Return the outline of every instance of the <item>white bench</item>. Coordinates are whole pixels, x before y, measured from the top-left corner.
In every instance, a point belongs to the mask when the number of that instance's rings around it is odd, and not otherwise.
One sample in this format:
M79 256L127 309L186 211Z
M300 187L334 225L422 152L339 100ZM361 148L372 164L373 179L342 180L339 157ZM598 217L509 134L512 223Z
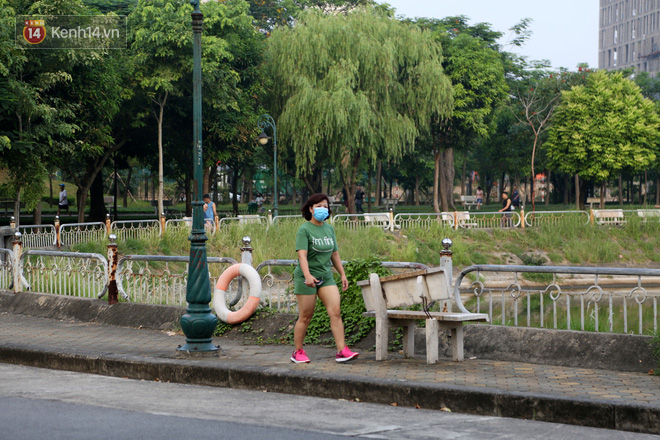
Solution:
M383 198L382 201L383 204L386 209L392 208L394 209L398 203L400 201L396 198Z
M250 224L259 223L263 220L261 220L262 216L258 215L238 215L237 217L239 220L239 224Z
M457 361L464 360L463 333L463 322L488 322L488 315L479 313L459 313L451 312L452 302L451 287L449 282L451 276L445 267L436 267L410 273L381 277L376 274L370 274L370 280L359 280L357 284L361 289L367 311L363 316L376 318L376 360L386 360L388 351L388 335L390 327L403 327L404 332L403 339L404 357L414 357L414 331L418 320L426 320L426 355L428 364L434 364L438 362L439 329L447 329L451 331L451 344L452 358ZM428 304L434 301L440 302L442 312L403 310L394 310L398 307L410 307L416 304Z
M641 222L646 222L649 218L651 219L660 220L660 210L656 209L640 209L642 210L637 210L638 217L643 221Z
M478 223L473 219L470 218L470 214L467 210L463 212L457 212L457 214L458 226L462 228L467 228L478 227Z
M460 202L465 208L469 210L471 206L477 206L476 196L472 195L461 195L460 198Z
M596 223L600 225L622 225L626 223L625 217L622 209L614 209L612 210L592 210L593 216Z
M390 228L390 218L389 213L364 213L364 221L368 226L372 226L381 227L385 229Z

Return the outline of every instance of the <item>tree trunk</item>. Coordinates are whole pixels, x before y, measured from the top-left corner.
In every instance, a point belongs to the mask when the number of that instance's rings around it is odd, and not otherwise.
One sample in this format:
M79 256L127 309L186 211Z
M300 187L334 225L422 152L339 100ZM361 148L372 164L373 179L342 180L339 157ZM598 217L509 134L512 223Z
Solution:
M14 201L14 213L16 228L18 228L20 224L20 194L21 188L17 186Z
M102 170L96 173L95 177L92 181L90 188L90 210L88 219L93 222L105 222L107 212L104 202L103 179Z
M202 184L203 188L202 190L203 194L209 194L210 192L211 184L210 180L212 176L211 169L214 167L210 166L212 167L203 167L203 177Z
M657 177L656 184L656 205L660 205L660 172Z
M568 175L564 175L564 183L563 200L563 204L565 205L569 205L570 203L570 179Z
M158 179L158 214L159 214L164 212L163 199L164 168L163 163L163 125L164 109L168 96L168 92L166 92L163 98L157 102L159 108L159 112L157 117L158 127L158 164L159 168Z
M546 189L545 194L545 204L547 207L550 203L550 199L551 181L551 177L552 173L549 169L546 174L546 178L545 189Z
M53 198L54 200L53 193L53 184L52 173L49 173L49 206L53 206Z
M415 180L414 201L415 206L420 206L420 178L419 174L416 174Z
M441 160L441 164L443 172L442 174L444 179L444 191L441 192L442 209L446 212L452 210L456 210L453 199L453 187L455 175L453 147L449 147L443 151L443 159Z
M41 201L39 201L33 211L33 223L34 225L38 225L42 224L42 216Z
M370 212L372 211L372 195L371 197L372 191L372 178L371 169L370 169L368 174L368 178L367 195L366 193L368 209L367 211Z
M618 178L618 182L619 200L619 205L622 206L623 206L623 183L622 174L619 174Z
M375 203L376 207L381 205L381 189L382 167L382 163L381 161L377 161L376 178L376 185L375 192L376 196Z
M468 183L466 177L466 160L464 160L463 163L462 167L461 188L461 195L465 195L469 194L469 190L467 189Z
M575 190L576 206L578 210L581 210L582 208L580 204L580 200L581 196L580 191L580 180L579 175L575 174Z
M233 170L232 173L231 186L233 195L232 198L232 204L234 216L238 216L239 211L238 210L237 189L238 185L237 184L240 179L240 172ZM273 197L278 197L275 193Z
M308 174L301 177L301 179L310 193L313 194L322 192L323 188L322 187L322 182L321 178L322 170L318 168L314 168L312 171L312 174Z
M440 173L441 167L440 163L442 155L441 151L437 149L434 149L434 173L433 196L433 205L435 213L441 213L439 202L440 187L439 189L440 182Z
M133 167L129 165L128 168L128 172L126 182L124 187L123 198L122 204L123 208L127 208L128 204L128 195L130 191L130 184L132 177L132 169Z
M643 204L645 207L647 203L648 175L648 170L645 170L644 176L643 195Z
M600 192L600 201L599 206L600 204L600 209L604 209L605 207L605 203L606 185L606 181L602 181L601 183Z

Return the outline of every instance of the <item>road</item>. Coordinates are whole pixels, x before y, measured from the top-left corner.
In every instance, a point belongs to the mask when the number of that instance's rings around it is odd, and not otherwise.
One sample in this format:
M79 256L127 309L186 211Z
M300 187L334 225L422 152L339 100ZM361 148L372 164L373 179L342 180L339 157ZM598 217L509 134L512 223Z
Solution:
M524 420L457 414L445 412L263 392L134 380L10 365L0 363L0 439L25 440L46 439L155 439L181 438L210 439L251 439L278 440L302 438L313 440L319 439L361 438L395 440L450 439L597 439L601 440L658 439L657 436Z

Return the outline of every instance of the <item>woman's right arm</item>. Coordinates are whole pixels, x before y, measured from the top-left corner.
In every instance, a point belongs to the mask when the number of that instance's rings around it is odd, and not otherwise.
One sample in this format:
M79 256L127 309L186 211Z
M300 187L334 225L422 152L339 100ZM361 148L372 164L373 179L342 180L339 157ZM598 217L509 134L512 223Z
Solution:
M309 267L307 258L308 250L298 250L299 265L302 271L305 278L305 284L309 287L314 287L318 280L310 274Z

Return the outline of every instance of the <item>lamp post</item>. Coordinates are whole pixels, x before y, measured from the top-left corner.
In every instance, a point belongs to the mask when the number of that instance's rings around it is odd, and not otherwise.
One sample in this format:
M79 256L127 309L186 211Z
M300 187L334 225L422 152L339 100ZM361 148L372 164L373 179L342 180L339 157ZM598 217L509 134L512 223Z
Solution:
M265 130L268 127L272 128L273 132L274 158L274 164L273 168L274 172L273 206L273 213L275 217L278 215L278 202L277 179L277 150L276 127L274 119L268 114L261 115L258 120L258 126L262 131L256 140L262 145L266 145L271 137L266 135Z
M179 347L179 351L194 352L217 352L218 347L212 344L212 337L217 325L217 317L213 314L209 305L211 298L211 291L205 243L208 239L205 233L203 216L202 185L203 176L202 163L202 138L201 55L201 39L203 16L199 8L200 0L191 0L194 10L192 14L193 42L193 113L194 135L193 156L194 174L193 221L191 233L189 239L191 243L186 298L188 305L186 312L181 319L181 326L186 338L186 344Z

